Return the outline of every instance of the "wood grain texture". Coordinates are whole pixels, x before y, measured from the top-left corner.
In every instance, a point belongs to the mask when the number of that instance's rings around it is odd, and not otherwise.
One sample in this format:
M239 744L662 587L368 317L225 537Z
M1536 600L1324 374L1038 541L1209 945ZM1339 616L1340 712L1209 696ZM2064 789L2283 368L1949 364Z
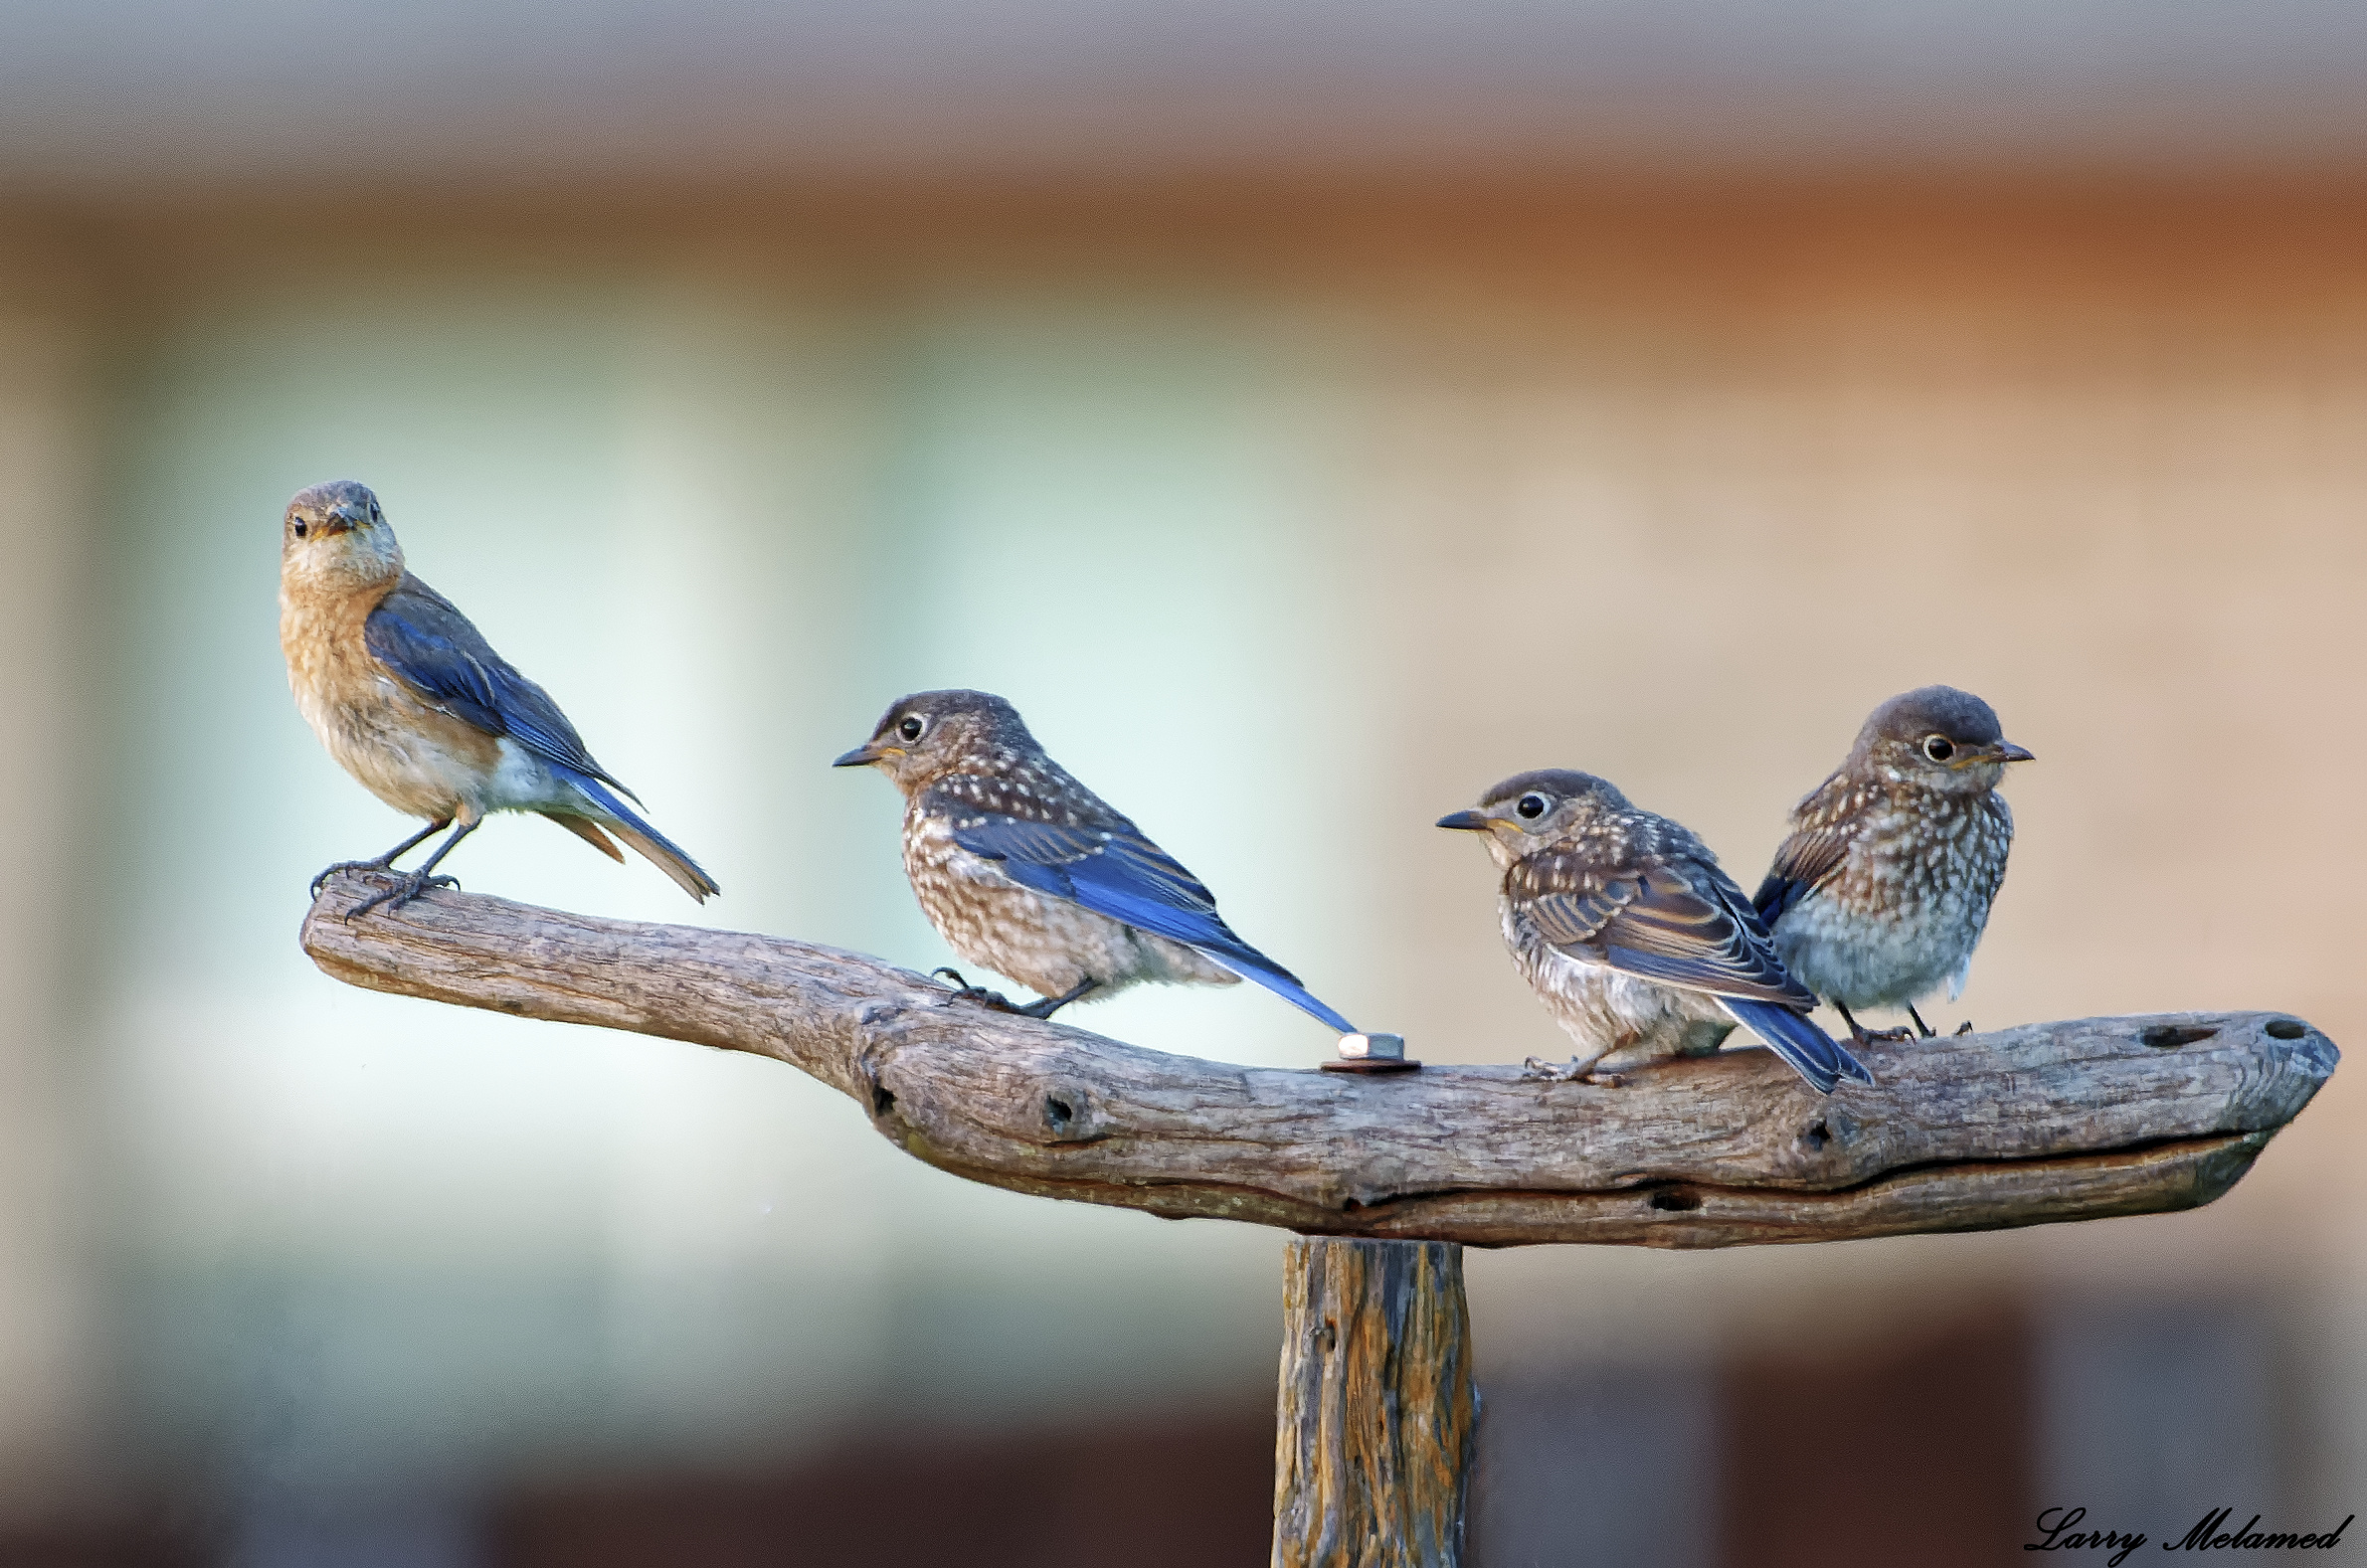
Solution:
M1460 1246L1449 1244L1301 1238L1290 1242L1285 1254L1285 1324L1279 1383L1273 1568L1455 1568L1462 1560L1465 1508L1478 1406Z
M329 975L360 986L532 1017L613 1027L778 1058L846 1093L899 1147L954 1174L1023 1192L1141 1209L1168 1217L1223 1217L1314 1233L1506 1245L1578 1241L1692 1247L1993 1228L2196 1207L2224 1193L2333 1071L2339 1053L2322 1034L2286 1014L2255 1012L2083 1019L1866 1049L1880 1086L1819 1097L1763 1049L1654 1065L1615 1087L1524 1079L1515 1066L1431 1066L1415 1074L1367 1077L1312 1071L1328 1042L1311 1037L1309 1070L1255 1068L1163 1053L962 1002L938 982L860 955L781 938L598 919L448 891L347 924L340 918L373 884L350 873L328 882L302 927L304 949Z

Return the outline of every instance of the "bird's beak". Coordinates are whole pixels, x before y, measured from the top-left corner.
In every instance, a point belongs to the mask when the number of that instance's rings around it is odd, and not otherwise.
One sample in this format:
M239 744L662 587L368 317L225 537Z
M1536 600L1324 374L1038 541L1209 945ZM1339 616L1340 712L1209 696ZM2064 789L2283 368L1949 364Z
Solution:
M2035 760L2034 755L2026 750L2010 743L2001 742L1994 745L1968 745L1960 748L1945 766L1951 771L1962 771L1976 766L1999 765Z
M347 532L364 525L367 519L367 510L347 502L334 508L321 520L324 530L330 532Z
M1491 828L1492 820L1476 808L1451 813L1438 819L1435 825L1442 829L1473 831L1485 831Z
M900 755L897 749L881 747L867 743L836 758L830 766L840 768L872 765L891 755Z

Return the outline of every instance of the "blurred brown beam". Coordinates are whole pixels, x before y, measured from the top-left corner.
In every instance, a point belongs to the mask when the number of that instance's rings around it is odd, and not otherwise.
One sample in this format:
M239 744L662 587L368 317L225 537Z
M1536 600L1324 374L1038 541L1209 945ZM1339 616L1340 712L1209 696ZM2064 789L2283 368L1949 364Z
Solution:
M1076 1419L1056 1432L875 1440L854 1444L770 1473L625 1477L524 1488L497 1502L490 1518L485 1568L1199 1568L1261 1561L1268 1538L1272 1416L1261 1408L1155 1420Z
M1737 1359L1723 1376L1720 1476L1721 1563L1730 1568L1974 1568L2016 1560L2031 1535L2035 1411L2033 1336L2024 1311L2003 1305L1973 1307L1889 1343L1854 1343L1827 1353L1799 1347Z

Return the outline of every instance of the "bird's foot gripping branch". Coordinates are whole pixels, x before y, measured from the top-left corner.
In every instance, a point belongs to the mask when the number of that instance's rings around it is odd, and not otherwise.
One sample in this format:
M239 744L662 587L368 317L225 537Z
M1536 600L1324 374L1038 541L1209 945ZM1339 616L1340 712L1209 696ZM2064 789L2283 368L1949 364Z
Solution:
M378 889L361 874L326 881L303 927L304 949L329 975L360 986L525 1016L613 1027L779 1058L841 1091L900 1148L958 1175L1014 1190L1187 1217L1222 1217L1319 1234L1507 1245L1590 1241L1690 1248L2006 1227L2197 1207L2226 1191L2333 1071L2339 1053L2321 1033L2281 1012L2199 1013L2077 1020L1866 1048L1879 1088L1850 1084L1820 1096L1766 1051L1750 1050L1645 1066L1615 1086L1535 1081L1508 1062L1374 1076L1253 1067L1156 1052L962 1000L942 984L874 958L789 939L575 916L480 895L441 892L349 922L339 917Z

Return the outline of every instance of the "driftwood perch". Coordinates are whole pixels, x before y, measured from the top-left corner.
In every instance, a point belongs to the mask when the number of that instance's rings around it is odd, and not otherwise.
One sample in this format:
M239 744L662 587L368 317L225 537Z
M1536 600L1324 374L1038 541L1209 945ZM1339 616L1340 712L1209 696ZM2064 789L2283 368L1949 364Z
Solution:
M2271 1012L2087 1019L1872 1048L1863 1054L1882 1082L1820 1098L1766 1051L1740 1051L1638 1071L1618 1088L1524 1079L1514 1067L1442 1066L1388 1077L1253 1068L1161 1053L978 1006L919 975L858 955L785 939L586 918L480 896L442 893L350 923L341 918L374 884L351 873L329 881L303 926L303 947L326 973L359 986L557 1021L603 1025L779 1058L848 1095L900 1148L955 1175L1026 1193L1141 1209L1164 1217L1223 1217L1310 1233L1288 1249L1278 1429L1273 1568L1457 1568L1477 1407L1460 1247L1577 1241L1703 1247L1993 1228L2197 1207L2224 1193L2334 1070L2334 1045L2302 1021Z
M1880 1086L1818 1097L1766 1051L1748 1050L1642 1070L1617 1087L1525 1080L1513 1066L1441 1066L1385 1078L1238 1066L1158 1052L961 1002L939 983L864 956L786 939L583 917L476 895L442 893L347 924L338 917L373 886L350 872L328 882L303 927L304 949L329 975L365 987L540 1018L602 1025L776 1057L846 1093L899 1147L959 1176L1027 1193L1141 1209L1167 1217L1223 1217L1316 1234L1492 1245L1584 1242L1700 1247L1994 1228L2190 1208L2223 1194L2331 1074L2339 1053L2316 1029L2277 1012L2080 1019L1868 1049Z

